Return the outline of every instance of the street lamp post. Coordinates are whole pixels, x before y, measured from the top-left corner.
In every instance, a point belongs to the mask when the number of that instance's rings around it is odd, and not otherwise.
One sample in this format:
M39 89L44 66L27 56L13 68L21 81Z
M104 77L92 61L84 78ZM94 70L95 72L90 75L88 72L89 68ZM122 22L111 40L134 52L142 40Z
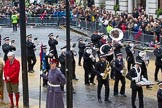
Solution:
M66 72L67 82L66 86L67 96L66 98L67 108L73 108L73 101L72 86L72 67L71 69L72 64L71 57L72 59L72 54L70 50L70 21L69 6L69 0L66 0L66 42L67 46L66 59L66 70L65 70Z
M22 82L23 86L22 84L23 90L23 107L25 108L29 108L29 99L28 84L28 80L27 65L27 61L26 56L27 58L26 53L26 25L25 10L25 0L20 0L20 39L21 43L20 41L21 45L21 54L22 70Z

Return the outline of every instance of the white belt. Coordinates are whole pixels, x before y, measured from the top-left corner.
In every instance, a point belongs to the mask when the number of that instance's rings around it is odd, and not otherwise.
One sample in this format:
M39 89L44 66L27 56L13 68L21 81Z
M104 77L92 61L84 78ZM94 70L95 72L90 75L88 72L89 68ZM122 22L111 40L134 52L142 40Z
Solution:
M48 85L52 87L60 87L60 85L56 85L52 84L49 82L48 81Z

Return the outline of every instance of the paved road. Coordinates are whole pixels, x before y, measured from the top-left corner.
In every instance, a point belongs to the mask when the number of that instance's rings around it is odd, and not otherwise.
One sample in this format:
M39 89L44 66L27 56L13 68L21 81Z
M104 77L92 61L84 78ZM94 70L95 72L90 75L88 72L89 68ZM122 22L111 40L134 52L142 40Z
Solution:
M91 107L96 108L131 108L131 97L130 81L127 80L126 89L126 93L128 97L124 98L125 97L114 97L113 94L113 85L114 81L110 79L110 98L113 102L110 104L104 102L102 103L98 103L97 100L96 94L97 94L96 90L96 86L93 85L89 86L85 86L84 83L84 71L82 67L77 66L76 68L76 72L77 76L79 79L79 81L73 81L74 87L76 91L76 95L75 93L73 97L74 99L74 107L77 108L87 108ZM27 28L27 34L33 34L34 37L38 37L40 42L47 44L48 39L47 35L52 32L55 34L59 34L60 38L58 48L60 52L60 48L66 44L65 41L65 30L61 30L61 29L55 27L53 28ZM30 104L30 108L38 108L39 86L39 80L40 82L39 76L40 72L39 71L39 59L38 57L37 62L37 63L35 67L36 72L32 74L29 74L29 94L30 100L29 98ZM145 104L145 108L155 108L157 107L156 98L156 93L158 88L157 85L154 85L152 90L146 90L144 86L144 95L145 99L144 100ZM17 49L16 54L18 59L20 59L21 52L20 47L20 33L18 32L12 32L12 29L8 28L1 28L0 30L2 37L8 36L12 39L16 40ZM149 75L150 80L153 80L154 67L154 63L151 59L148 69ZM45 108L46 93L46 89L42 87L42 108ZM73 43L77 43L77 39L82 36L75 33L71 33L71 38L73 42ZM20 104L20 108L22 108L22 88L21 73L20 75L20 89L21 97ZM66 106L66 94L63 94L65 103ZM103 100L104 98L104 88L103 86L102 94ZM7 103L8 99L6 95L5 99ZM162 77L160 73L159 75L162 80ZM78 60L78 56L77 55L76 60L77 61ZM40 51L37 51L37 57L39 52ZM138 104L138 99L137 101L137 106ZM2 108L6 108L8 107L4 107Z

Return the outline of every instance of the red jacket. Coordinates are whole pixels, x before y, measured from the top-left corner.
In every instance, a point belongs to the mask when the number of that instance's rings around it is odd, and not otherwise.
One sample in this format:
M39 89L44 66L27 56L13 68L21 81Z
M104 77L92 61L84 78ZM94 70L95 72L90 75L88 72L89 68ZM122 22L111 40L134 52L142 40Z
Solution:
M9 60L6 61L4 68L4 77L6 82L8 82L7 79L8 76L10 78L12 83L17 84L15 83L19 83L19 76L20 68L20 64L18 60L14 59L13 64L12 63L11 65Z

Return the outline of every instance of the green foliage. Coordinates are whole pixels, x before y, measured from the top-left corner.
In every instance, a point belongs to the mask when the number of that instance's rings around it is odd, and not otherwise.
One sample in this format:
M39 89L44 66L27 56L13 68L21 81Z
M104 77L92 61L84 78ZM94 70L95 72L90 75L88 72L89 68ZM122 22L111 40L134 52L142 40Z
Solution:
M117 5L114 5L114 10L115 12L120 10L119 7L120 7L119 4L115 4Z
M106 4L105 6L105 3L101 3L100 6L100 8L103 8L101 9L105 8Z
M161 14L162 16L162 9L157 9L155 13L156 13L156 14L158 18Z

